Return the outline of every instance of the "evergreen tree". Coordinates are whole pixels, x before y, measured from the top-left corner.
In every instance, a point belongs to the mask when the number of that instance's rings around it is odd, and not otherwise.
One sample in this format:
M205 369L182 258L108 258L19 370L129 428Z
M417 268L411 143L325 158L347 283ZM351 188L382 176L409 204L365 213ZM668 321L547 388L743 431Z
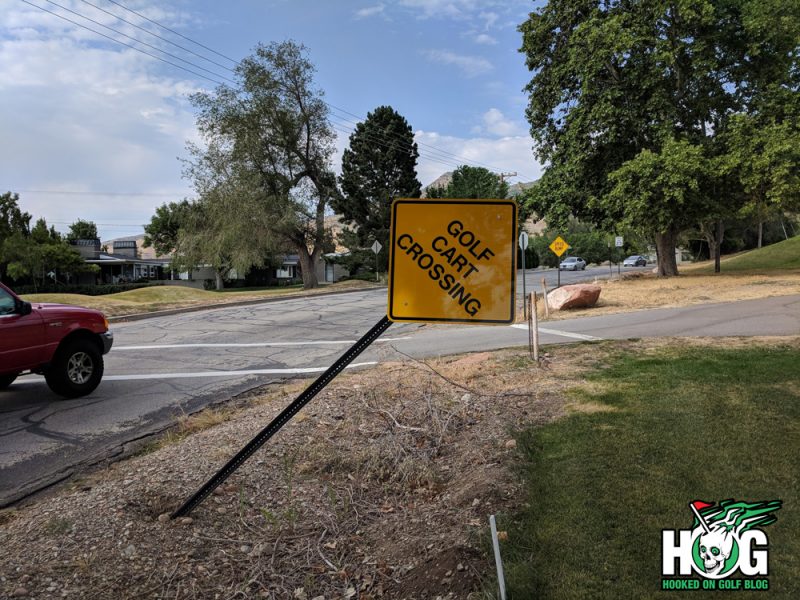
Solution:
M376 239L384 248L378 255L379 263L384 270L388 263L389 232L391 216L390 212L392 200L399 197L415 198L420 196L421 185L417 178L416 167L419 154L412 130L406 119L389 106L381 106L368 114L365 121L357 125L349 140L349 146L343 153L340 183L343 195L330 204L354 228L358 245L369 248Z

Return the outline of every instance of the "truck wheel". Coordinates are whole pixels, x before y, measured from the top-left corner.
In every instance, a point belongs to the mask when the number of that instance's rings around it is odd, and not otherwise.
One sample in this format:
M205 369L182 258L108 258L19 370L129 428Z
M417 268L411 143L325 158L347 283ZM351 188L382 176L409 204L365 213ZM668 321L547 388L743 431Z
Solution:
M0 376L0 390L3 390L10 386L17 377L17 374L11 374L5 375Z
M96 344L87 339L78 339L68 343L58 351L50 366L45 373L47 384L54 393L70 398L86 395L94 391L101 381L104 369L103 358Z

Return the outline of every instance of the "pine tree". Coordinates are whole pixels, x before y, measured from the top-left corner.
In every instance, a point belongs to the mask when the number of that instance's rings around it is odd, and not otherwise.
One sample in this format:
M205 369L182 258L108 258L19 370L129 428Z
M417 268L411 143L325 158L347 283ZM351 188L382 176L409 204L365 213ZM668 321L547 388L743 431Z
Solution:
M417 178L416 167L419 154L412 130L406 119L389 106L382 106L369 113L364 123L359 123L350 138L349 147L343 153L340 182L343 194L332 203L332 207L354 228L361 247L369 247L376 239L384 248L378 256L380 266L385 270L387 263L392 199L400 197L420 197L421 185Z

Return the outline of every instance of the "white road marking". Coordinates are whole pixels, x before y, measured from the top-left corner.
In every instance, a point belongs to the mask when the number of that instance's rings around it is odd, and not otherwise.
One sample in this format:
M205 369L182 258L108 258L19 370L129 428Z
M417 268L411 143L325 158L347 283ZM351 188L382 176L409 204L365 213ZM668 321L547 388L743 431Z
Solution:
M589 335L558 330L549 329L540 327L539 332L541 333L577 339L587 341L598 341L603 340L603 338ZM528 325L524 324L514 324L510 326L519 329L528 330Z
M235 343L199 343L177 344L151 345L125 346L113 346L112 350L116 351L139 350L175 349L186 348L223 348L246 347L285 347L302 346L325 345L336 345L355 344L358 340L338 340L326 341L322 340L320 341L288 342ZM410 337L401 337L399 338L384 338L376 340L374 343L381 342L389 342L400 341L410 339Z
M228 371L212 371L188 373L164 373L117 375L104 376L102 381L121 381L190 378L227 377L250 375L276 375L309 374L324 372L328 367L309 367L305 368L263 369ZM346 367L347 369L364 366L372 366L378 364L375 360L370 362L354 363ZM17 380L14 384L40 382L42 378L26 379Z

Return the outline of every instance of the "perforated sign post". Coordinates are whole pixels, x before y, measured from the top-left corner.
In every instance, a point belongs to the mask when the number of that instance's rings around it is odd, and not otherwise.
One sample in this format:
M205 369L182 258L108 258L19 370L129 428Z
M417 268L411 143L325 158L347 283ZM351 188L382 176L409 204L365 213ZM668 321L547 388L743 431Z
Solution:
M390 268L389 312L221 468L170 516L176 518L189 514L295 415L339 373L387 329L393 321L439 321L481 323L505 323L514 319L514 268L516 232L516 203L506 200L416 200L396 200L393 205ZM382 249L377 240L372 249L376 254Z
M565 251L570 247L568 243L559 236L548 246L555 255L560 258ZM561 269L559 264L558 272L558 276L557 287L560 287L560 275Z
M517 219L517 204L511 200L427 199L398 199L393 202L390 253L388 318L393 321L476 323L512 323L515 316L515 270Z

